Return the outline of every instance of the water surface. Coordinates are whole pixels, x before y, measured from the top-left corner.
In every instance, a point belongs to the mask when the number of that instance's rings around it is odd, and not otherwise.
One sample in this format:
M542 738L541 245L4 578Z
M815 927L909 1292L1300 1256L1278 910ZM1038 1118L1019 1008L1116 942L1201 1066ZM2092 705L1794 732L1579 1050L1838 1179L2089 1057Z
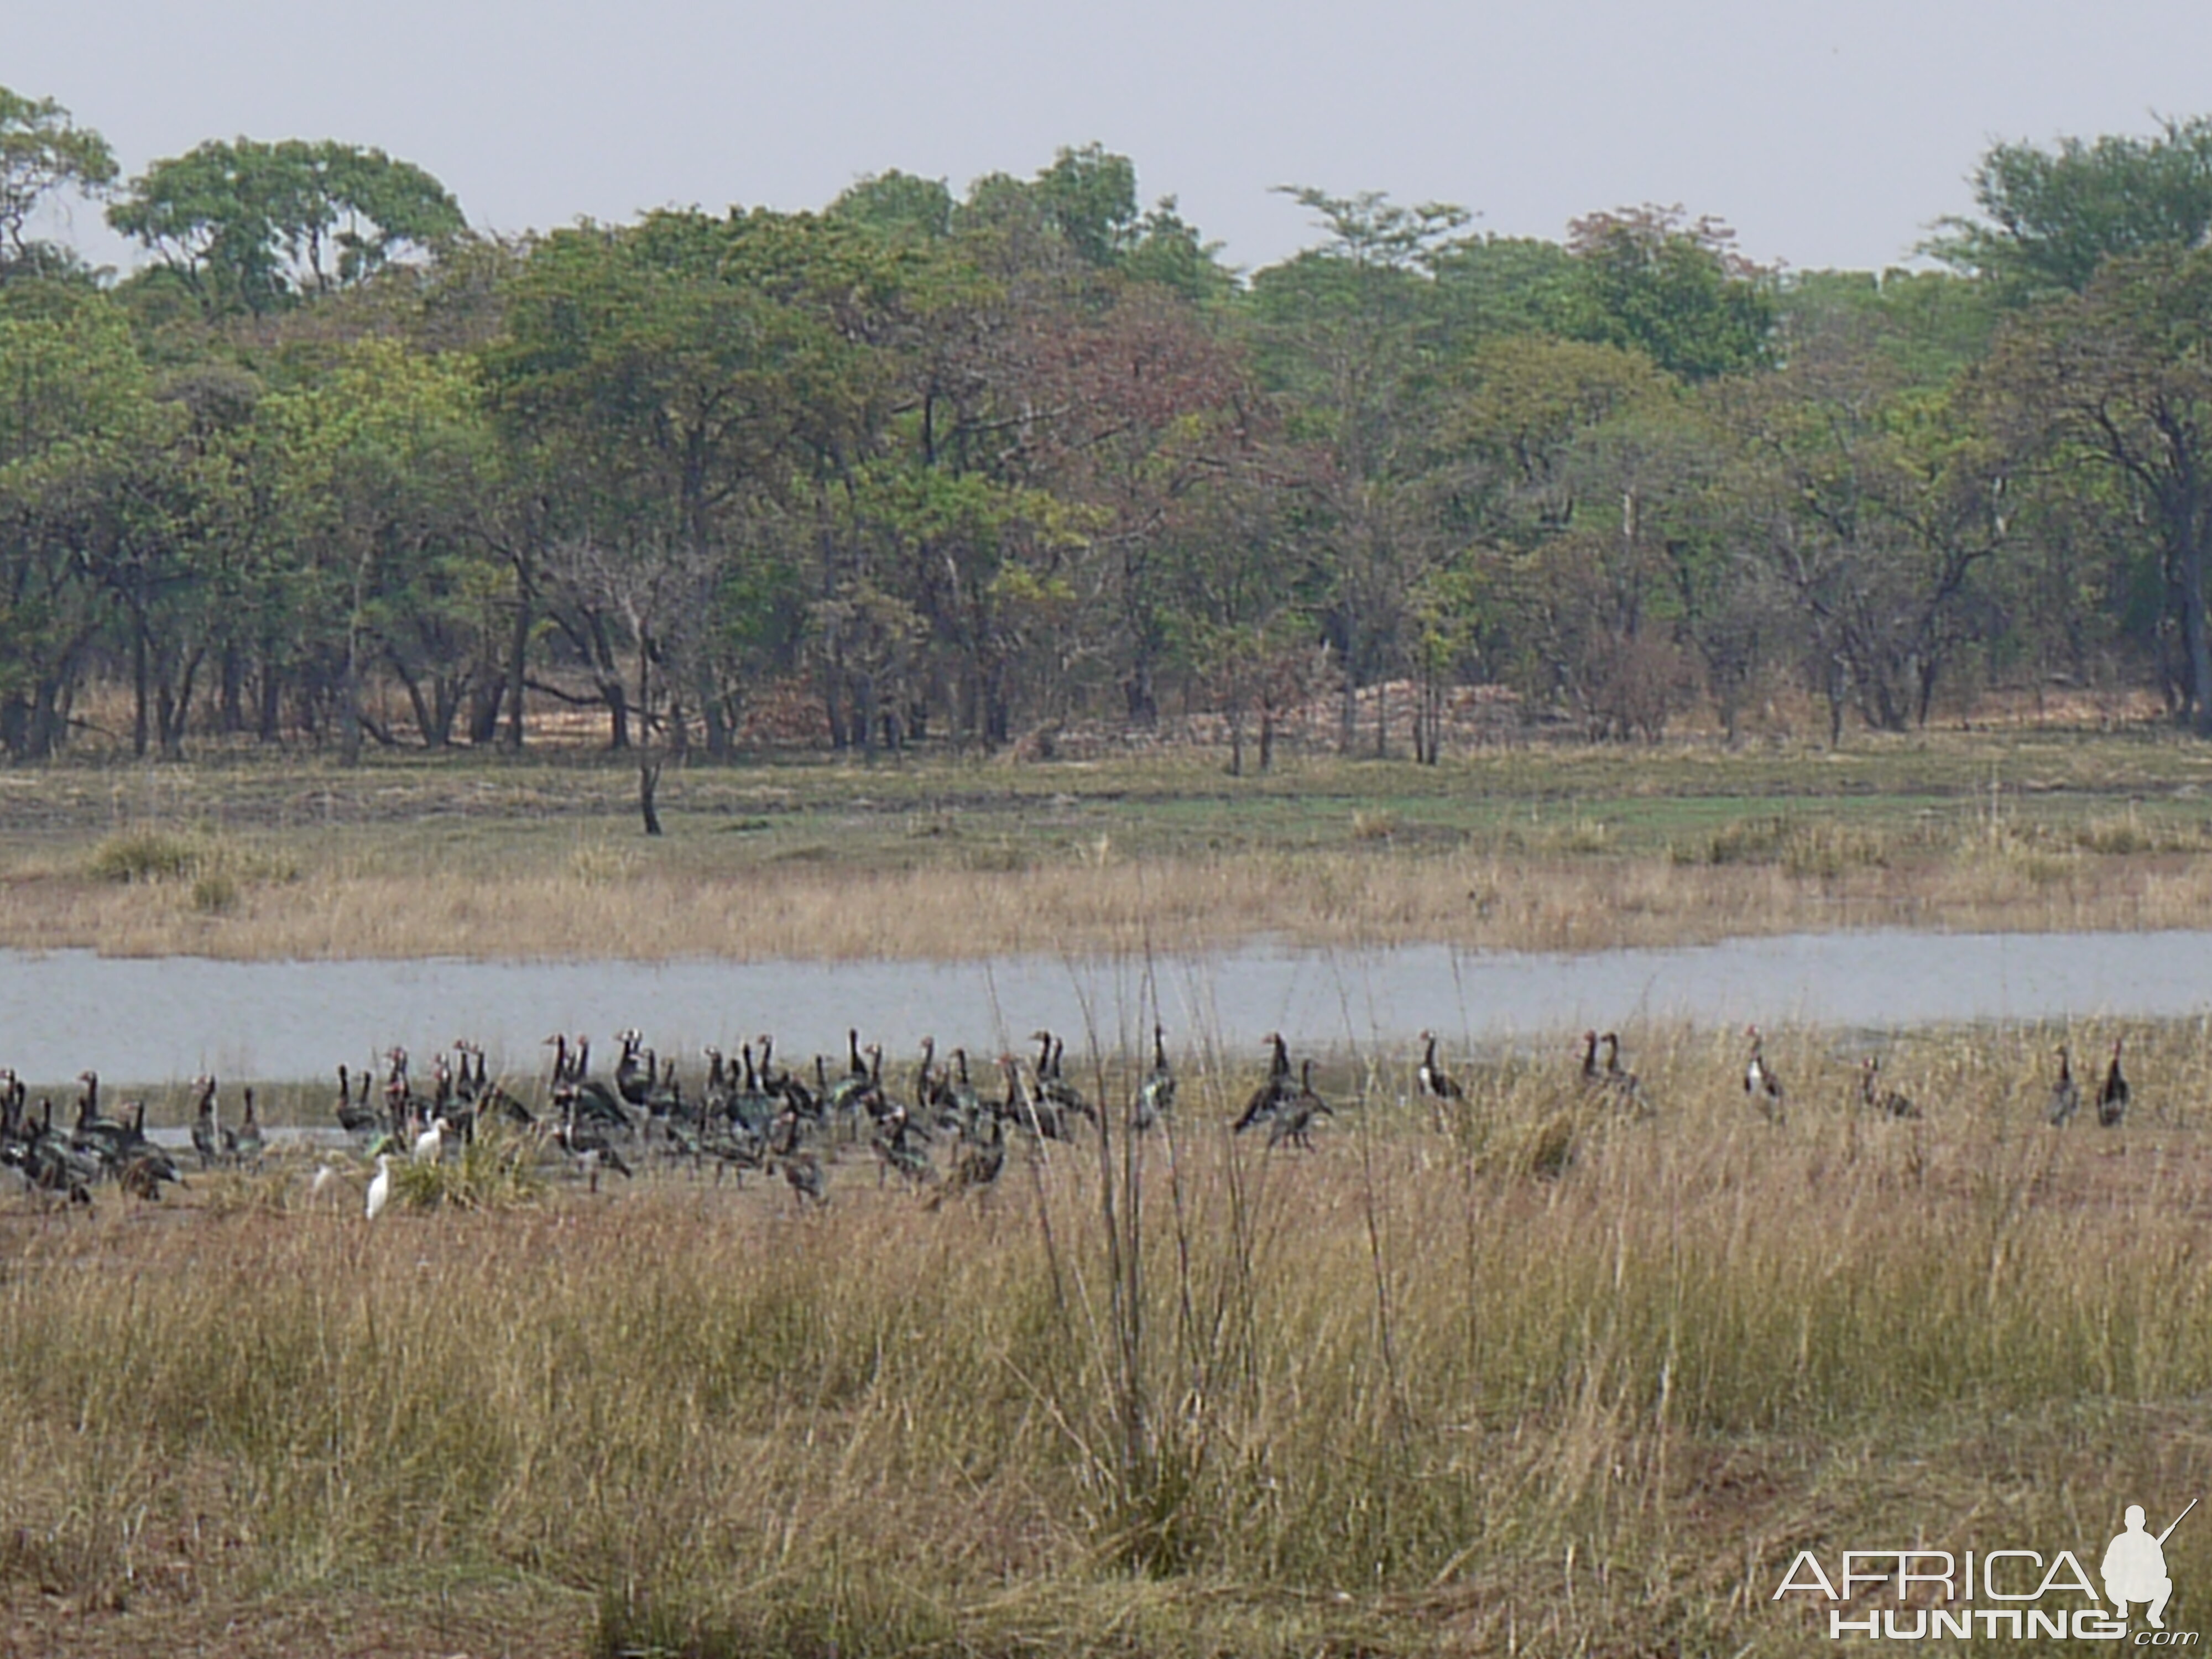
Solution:
M211 1071L228 1079L319 1077L400 1042L423 1055L462 1036L484 1043L496 1065L536 1070L541 1039L554 1030L591 1032L606 1052L614 1030L636 1024L669 1054L773 1030L785 1057L842 1052L849 1024L902 1055L927 1032L987 1054L1049 1025L1079 1048L1087 1029L1112 1043L1145 1032L1155 1000L1174 1040L1250 1045L1278 1029L1302 1045L1405 1042L1428 1027L1462 1044L1650 1019L1895 1028L1959 1021L2189 1016L2212 1007L2212 930L2148 933L1954 934L1887 932L1805 934L1574 955L1468 951L1437 946L1305 951L1267 945L1158 961L1148 981L1142 961L1028 956L962 962L517 963L436 960L262 963L0 952L0 1061L35 1079L63 1079L89 1066L118 1080L161 1084Z

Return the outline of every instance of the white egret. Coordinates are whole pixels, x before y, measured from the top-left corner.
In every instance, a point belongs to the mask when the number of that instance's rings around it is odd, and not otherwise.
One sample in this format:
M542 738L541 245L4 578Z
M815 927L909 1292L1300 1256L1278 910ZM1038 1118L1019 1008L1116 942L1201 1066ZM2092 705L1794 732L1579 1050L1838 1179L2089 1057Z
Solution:
M380 1154L377 1158L378 1172L370 1182L367 1191L366 1214L368 1219L374 1220L385 1207L390 1196L391 1186L391 1154Z

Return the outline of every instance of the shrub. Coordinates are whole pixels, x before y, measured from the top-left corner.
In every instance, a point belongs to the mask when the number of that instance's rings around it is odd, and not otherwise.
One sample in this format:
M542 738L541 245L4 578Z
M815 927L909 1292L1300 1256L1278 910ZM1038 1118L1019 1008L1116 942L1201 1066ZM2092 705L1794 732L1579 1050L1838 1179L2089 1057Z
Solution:
M111 835L95 848L88 862L88 871L94 878L131 884L179 878L200 868L204 849L188 838L159 829L139 829Z

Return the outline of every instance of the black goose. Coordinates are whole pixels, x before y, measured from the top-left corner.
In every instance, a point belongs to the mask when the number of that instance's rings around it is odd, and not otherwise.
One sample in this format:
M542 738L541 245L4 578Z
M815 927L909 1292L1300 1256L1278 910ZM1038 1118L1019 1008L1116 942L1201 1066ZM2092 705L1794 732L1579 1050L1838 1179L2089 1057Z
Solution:
M818 1206L827 1203L827 1176L819 1156L802 1146L802 1120L795 1109L787 1108L777 1121L775 1135L770 1146L797 1203L802 1210L810 1200Z
M1273 1047L1268 1078L1250 1095L1242 1114L1232 1126L1232 1133L1240 1134L1259 1121L1273 1116L1294 1092L1291 1081L1291 1068L1285 1042L1279 1031L1264 1039Z
M1882 1115L1897 1119L1918 1119L1922 1115L1917 1104L1899 1090L1878 1086L1881 1062L1879 1057L1869 1056L1861 1063L1861 1103Z
M1073 1085L1066 1081L1063 1074L1064 1042L1055 1037L1052 1042L1052 1058L1048 1071L1040 1073L1038 1091L1042 1099L1059 1110L1064 1119L1070 1115L1080 1115L1096 1123L1098 1114L1087 1098Z
M580 1111L583 1102L580 1086L570 1083L556 1091L555 1103L562 1109L562 1120L554 1131L554 1142L574 1158L586 1173L588 1189L595 1194L602 1165L629 1179L633 1173L611 1139L606 1125Z
M242 1092L242 1115L239 1127L228 1143L234 1161L241 1165L258 1169L265 1151L265 1136L258 1119L254 1091L249 1085Z
M1416 1073L1421 1093L1439 1101L1449 1102L1464 1101L1464 1091L1460 1083L1443 1070L1437 1059L1437 1038L1433 1031L1424 1030L1420 1035L1426 1046L1425 1054Z
M2079 1111L2081 1093L2070 1069L2070 1053L2067 1045L2062 1044L2055 1050L2060 1061L2059 1075L2051 1086L2046 1121L2054 1127L2065 1127Z
M1002 1120L994 1112L979 1113L974 1127L964 1133L954 1152L947 1181L931 1199L930 1208L935 1208L949 1194L987 1188L997 1181L1004 1167L1006 1153Z
M195 1080L196 1098L194 1121L190 1136L202 1170L209 1170L220 1158L222 1148L215 1078L204 1075Z
M617 1039L621 1047L615 1073L615 1086L621 1099L630 1109L644 1109L657 1081L655 1056L642 1048L642 1033L634 1028L619 1032Z
M351 1077L346 1066L337 1067L340 1090L334 1110L342 1130L349 1135L373 1135L387 1127L384 1114L370 1105L367 1095L372 1077L366 1069L360 1075L360 1085L357 1097L351 1089Z
M1615 1107L1641 1115L1648 1110L1640 1077L1623 1065L1620 1056L1620 1040L1616 1032L1607 1032L1601 1040L1607 1050L1601 1083Z
M1580 1068L1580 1082L1584 1088L1595 1091L1603 1084L1603 1074L1598 1058L1601 1038L1593 1028L1583 1033L1583 1051Z
M1065 1121L1060 1110L1039 1091L1032 1091L1023 1075L1020 1062L1012 1055L1001 1055L1000 1063L1006 1082L1007 1091L1003 1114L1018 1127L1040 1139L1058 1140L1066 1139Z
M939 1121L943 1127L964 1133L970 1132L985 1112L983 1103L970 1078L968 1052L963 1048L956 1048L951 1052L953 1063L952 1076L945 1087Z
M1277 1112L1271 1124L1267 1143L1270 1149L1284 1144L1310 1151L1314 1150L1310 1134L1316 1118L1334 1115L1333 1110L1312 1087L1313 1059L1303 1060L1299 1085Z
M1135 1128L1143 1132L1158 1125L1174 1107L1177 1085L1164 1050L1163 1026L1154 1024L1155 1051L1153 1066L1139 1088L1133 1123Z
M921 1058L916 1068L914 1085L915 1103L926 1115L940 1110L945 1103L946 1085L945 1075L937 1067L935 1062L935 1040L933 1036L925 1035L921 1042Z
M1743 1089L1771 1123L1781 1123L1784 1115L1784 1088L1779 1078L1763 1059L1763 1036L1756 1025L1747 1026L1746 1034L1752 1041L1752 1048L1743 1073Z
M927 1150L926 1129L914 1123L905 1105L894 1103L878 1121L871 1144L879 1161L879 1189L889 1175L895 1173L910 1185L917 1186L935 1181L937 1175Z
M2100 1127L2118 1127L2124 1121L2131 1097L2131 1087L2121 1066L2124 1039L2115 1039L2106 1074L2097 1096L2097 1117Z

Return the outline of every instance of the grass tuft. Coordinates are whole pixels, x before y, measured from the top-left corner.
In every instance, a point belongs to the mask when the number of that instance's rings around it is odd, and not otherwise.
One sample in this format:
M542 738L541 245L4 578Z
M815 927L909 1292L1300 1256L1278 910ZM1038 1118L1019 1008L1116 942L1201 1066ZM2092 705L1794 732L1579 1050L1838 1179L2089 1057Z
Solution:
M237 878L228 870L211 869L202 872L194 878L190 896L192 908L203 914L224 915L236 909L241 892Z
M449 1207L476 1211L499 1211L536 1204L544 1196L547 1184L542 1170L542 1149L533 1137L493 1122L437 1160L404 1158L392 1164L392 1194L394 1204L420 1211Z
M1354 811L1351 822L1351 834L1353 841L1366 842L1388 842L1397 835L1400 826L1398 814L1386 810L1373 811Z
M87 872L95 879L128 884L176 880L202 868L206 851L198 841L168 831L149 827L112 834L95 846L87 861Z

